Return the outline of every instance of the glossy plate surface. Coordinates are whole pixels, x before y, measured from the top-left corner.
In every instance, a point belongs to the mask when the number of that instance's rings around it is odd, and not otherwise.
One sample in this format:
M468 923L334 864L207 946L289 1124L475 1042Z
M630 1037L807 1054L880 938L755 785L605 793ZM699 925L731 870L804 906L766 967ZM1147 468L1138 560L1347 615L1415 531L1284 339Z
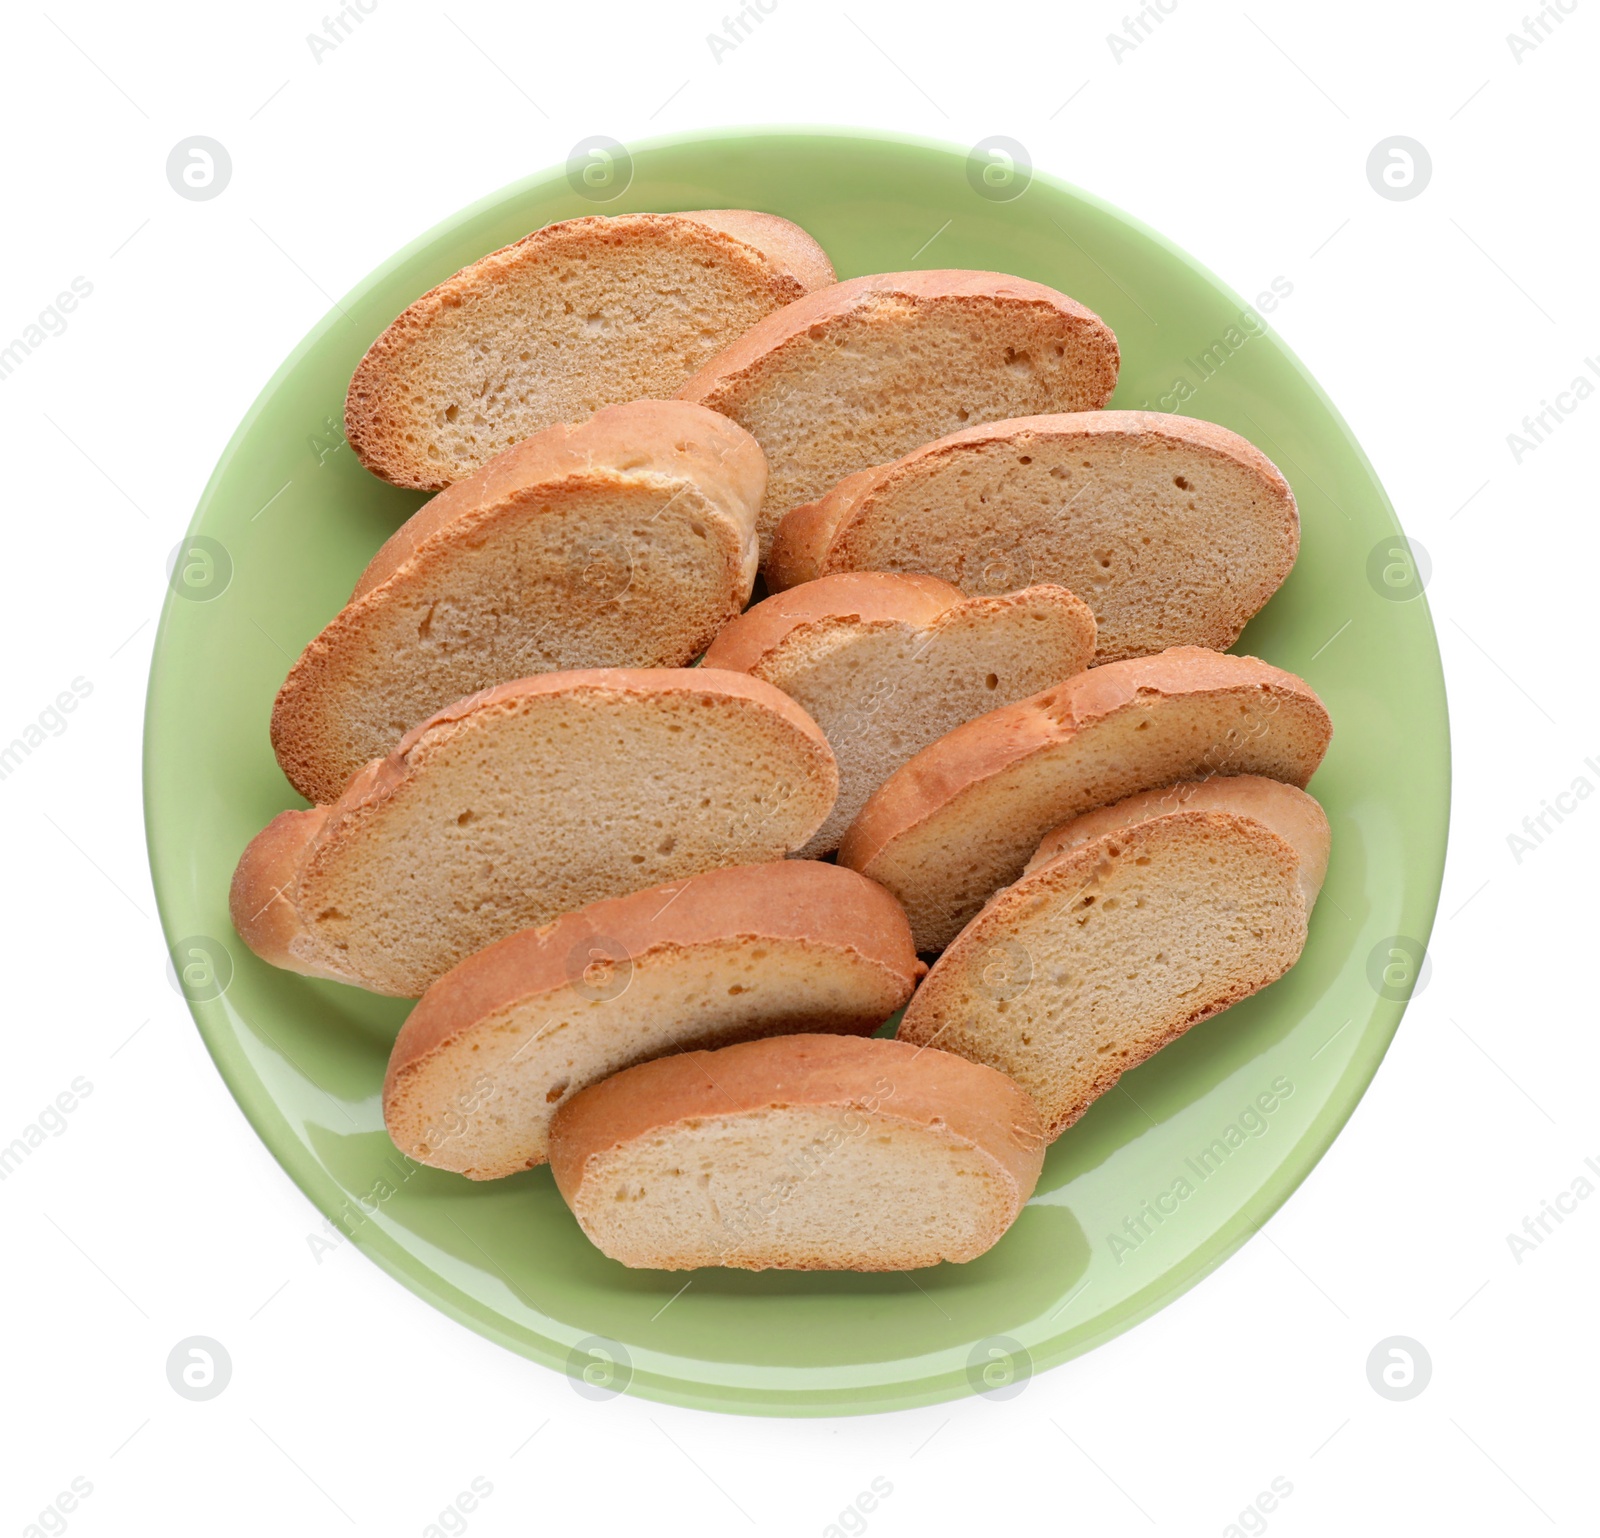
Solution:
M433 1305L532 1359L664 1401L752 1413L853 1413L935 1402L1063 1361L1137 1322L1214 1268L1295 1189L1349 1116L1395 1031L1434 914L1444 858L1450 772L1444 691L1433 629L1384 490L1335 409L1249 305L1166 241L1110 207L1036 172L1030 177L948 147L847 131L739 130L652 143L584 179L562 167L497 193L432 230L361 284L294 350L237 430L202 497L161 621L147 706L146 795L149 846L163 923L198 1026L226 1082L264 1141L309 1197L375 1261ZM339 431L346 383L366 346L413 298L469 262L549 221L585 214L720 206L765 209L799 221L830 252L840 276L928 266L998 269L1056 285L1105 316L1121 340L1124 370L1112 406L1175 410L1228 425L1257 443L1284 470L1298 497L1305 537L1296 571L1237 647L1302 675L1323 695L1337 726L1331 753L1311 785L1333 823L1333 862L1303 959L1285 980L1198 1029L1129 1076L1051 1149L1037 1196L1002 1243L979 1261L904 1275L630 1272L590 1248L543 1170L485 1185L416 1166L394 1151L381 1125L379 1093L389 1046L409 1006L273 970L247 952L228 923L227 886L240 850L277 811L299 803L275 766L266 731L272 699L294 657L341 605L378 544L425 498L382 485L361 469Z

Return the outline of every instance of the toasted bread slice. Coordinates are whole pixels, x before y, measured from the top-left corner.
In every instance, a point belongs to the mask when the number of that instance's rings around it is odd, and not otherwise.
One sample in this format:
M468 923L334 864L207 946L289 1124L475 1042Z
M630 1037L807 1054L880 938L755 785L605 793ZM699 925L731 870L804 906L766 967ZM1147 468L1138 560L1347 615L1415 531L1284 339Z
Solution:
M276 966L414 998L451 968L498 939L596 901L717 868L779 858L804 843L826 817L837 791L837 770L820 728L781 690L744 674L703 669L595 670L542 675L498 686L441 711L406 735L390 756L367 765L333 804L280 815L247 848L232 880L231 907L235 927L253 951Z
M803 585L760 602L723 630L705 656L705 664L748 672L780 687L804 707L826 734L840 767L840 795L824 826L799 852L809 857L831 852L875 789L914 754L956 726L1003 703L1020 699L1083 670L1094 655L1095 625L1088 607L1065 588L1044 585L1001 596L964 599L951 585L926 576L846 573Z
M994 896L941 957L913 1000L899 1028L899 1039L955 1053L1008 1074L1034 1098L1053 1140L1121 1077L1193 1026L1275 981L1298 960L1329 857L1329 828L1321 808L1307 793L1277 781L1248 775L1216 778L1141 793L1076 819L1047 837L1021 878Z
M757 562L754 521L765 478L765 461L753 437L715 412L681 401L638 401L606 408L579 426L556 425L523 441L428 502L384 544L358 583L350 603L307 647L276 698L271 735L280 764L296 790L314 802L332 802L359 767L389 752L406 731L441 707L485 687L542 672L599 667L682 667L694 659L749 599Z
M778 589L843 571L915 571L939 576L969 594L999 592L1035 583L1059 583L1083 597L1096 614L1099 662L1152 654L1178 644L1227 649L1287 576L1299 548L1299 521L1293 494L1278 469L1244 438L1212 423L1144 411L1105 411L1036 416L975 426L920 447L895 462L855 476L783 518L766 565L769 583Z
M1042 1127L1030 1098L1006 1077L958 1057L894 1042L854 1037L791 1035L656 1060L630 1069L578 1094L557 1113L551 1136L551 1166L558 1188L592 1242L628 1267L695 1268L901 1270L975 1258L996 1243L1033 1191L1042 1165Z
M1036 696L977 717L920 752L877 791L842 839L838 861L884 884L906 907L920 952L940 950L968 923L996 889L1016 879L1046 833L1073 817L1141 790L1217 774L1256 774L1304 787L1322 758L1333 730L1325 707L1303 680L1261 661L1194 648L1174 648L1155 656L1099 666Z
M845 476L883 463L969 423L1048 412L1095 410L1104 404L1115 386L1120 359L1115 336L1099 317L1063 293L1017 277L981 271L934 270L862 276L818 291L762 321L700 369L677 393L727 414L754 434L768 455L769 481L759 523L764 561L779 519L795 507L819 497Z
M471 474L520 440L560 422L579 420L604 406L635 399L670 396L709 358L762 318L807 293L833 283L833 270L823 250L798 226L772 215L738 210L584 216L547 226L465 268L410 305L372 345L353 375L344 412L347 437L366 468L395 485L436 491Z
M431 985L394 1043L383 1095L385 1122L396 1145L415 1160L477 1179L497 1178L546 1161L550 1121L568 1098L623 1069L666 1054L788 1033L870 1034L907 1001L922 971L903 912L882 887L839 867L804 860L720 869L620 898L593 903L544 927L521 931L469 958Z

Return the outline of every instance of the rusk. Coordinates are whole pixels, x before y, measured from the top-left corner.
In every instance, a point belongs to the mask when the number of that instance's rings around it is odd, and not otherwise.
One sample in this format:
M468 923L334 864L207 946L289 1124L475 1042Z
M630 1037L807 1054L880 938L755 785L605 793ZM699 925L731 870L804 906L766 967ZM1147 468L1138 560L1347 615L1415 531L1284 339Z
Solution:
M558 422L578 420L612 403L671 395L708 359L761 318L834 280L832 267L822 249L799 227L774 215L740 210L592 215L550 224L464 268L410 305L374 342L354 373L345 404L345 433L366 468L396 485L435 491L463 478L517 442Z
M314 803L332 801L359 767L389 751L411 726L454 700L504 681L543 672L602 667L681 667L693 660L749 599L756 561L754 518L765 480L765 463L756 441L724 417L683 401L640 401L606 408L579 426L558 425L525 440L431 500L386 541L360 579L350 602L305 649L276 698L270 731L280 765L295 788Z
M1047 837L1019 880L995 895L940 958L903 1017L898 1039L959 1054L1005 1072L1033 1096L1054 1139L1127 1072L1191 1028L1278 979L1299 958L1328 862L1330 828L1313 798L1290 785L1254 776L1221 777L1144 792L1076 819Z
M973 1259L999 1239L1031 1194L1042 1166L1043 1132L1031 1099L1003 1075L942 1052L858 1037L793 1035L665 1058L623 1072L575 1096L555 1117L550 1159L557 1186L591 1241L624 1265L665 1269L702 1267L898 1270Z
M360 770L334 804L280 814L244 853L234 876L230 905L237 930L251 948L274 965L412 998L466 957L505 936L595 901L717 868L779 858L805 842L826 817L837 791L837 769L820 729L782 691L742 673L703 669L604 669L540 675L499 686L451 705L411 731L390 755Z
M1077 593L1095 611L1101 662L1154 653L1178 644L1225 650L1286 578L1299 548L1299 520L1291 489L1273 464L1241 436L1208 422L1144 411L1095 411L1029 417L974 426L915 449L900 459L854 476L783 518L766 564L768 582L779 589L841 571L916 571L939 576L969 594L998 592L1036 583L1057 583Z

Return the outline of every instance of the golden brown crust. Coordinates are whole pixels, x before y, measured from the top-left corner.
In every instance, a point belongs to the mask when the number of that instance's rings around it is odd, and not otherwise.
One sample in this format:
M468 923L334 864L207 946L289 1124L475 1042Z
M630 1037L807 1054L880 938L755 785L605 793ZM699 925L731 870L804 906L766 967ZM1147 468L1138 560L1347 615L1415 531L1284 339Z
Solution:
M661 475L692 478L715 502L760 502L766 479L766 459L752 435L721 414L678 400L644 400L604 407L581 424L554 424L491 459L483 468L435 495L385 541L359 579L352 594L352 602L374 590L407 564L425 543L454 528L462 528L552 482L599 473Z
M779 521L763 570L770 588L779 591L820 579L824 574L822 564L838 526L858 504L858 498L878 485L886 465L864 469L847 476L818 500L796 506Z
M388 759L377 761L352 782L352 791L369 771L379 770L378 779L386 779L380 768L395 764L397 773L407 767L413 751L426 748L438 733L473 715L518 700L545 694L566 694L592 691L646 696L661 693L700 693L749 698L769 707L816 744L826 748L826 739L809 714L774 686L739 672L701 667L678 669L588 669L538 675L501 684L474 694L443 709L408 732ZM348 790L339 802L342 807L351 795Z
M935 577L879 573L848 573L796 587L763 600L724 627L705 654L704 665L747 672L756 672L762 661L794 633L820 621L855 620L865 623L906 624L925 629L962 600L959 590Z
M801 227L782 217L760 211L727 209L683 211L672 217L705 225L725 233L763 255L778 272L794 279L806 293L832 285L838 280L830 260L818 243Z
M756 605L725 627L704 657L704 665L744 670L765 678L767 664L774 661L787 643L839 625L856 624L869 628L905 625L931 634L975 616L996 616L1008 609L1052 604L1072 616L1081 667L1093 656L1095 625L1092 610L1067 588L1043 583L1006 594L965 598L950 584L922 574L846 572L788 589Z
M294 899L299 875L329 817L328 807L280 812L246 849L237 866L230 887L230 913L235 929L252 951L274 965L312 975L346 981L350 979L313 955L306 943L309 938Z
M1103 353L1098 404L1109 398L1115 386L1120 356L1115 336L1096 313L1053 288L1012 275L978 270L937 269L920 271L872 274L852 279L816 291L765 317L710 361L677 392L678 397L715 406L724 391L786 343L809 330L846 318L866 301L885 294L915 301L942 300L988 304L998 301L1032 305L1049 310L1095 339Z
M890 843L1009 767L1148 696L1167 697L1224 690L1261 691L1300 703L1321 720L1323 751L1333 730L1320 699L1305 681L1264 661L1192 647L1175 647L1151 657L1131 659L1092 669L1028 699L997 709L966 723L917 754L879 789L846 833L839 850L839 863L865 871Z
M522 504L547 501L559 507L559 496L646 478L668 485L695 486L717 507L748 514L739 566L730 577L730 605L746 598L755 572L754 514L765 487L766 461L756 440L731 420L689 402L637 401L605 408L580 425L556 424L497 456L483 468L436 495L384 542L357 583L350 601L307 646L290 671L275 700L269 730L276 757L291 785L310 801L328 801L337 796L349 769L330 764L322 721L347 673L348 659L368 650L373 619L408 583L458 545L473 546L492 534L495 522ZM691 653L663 659L670 665L691 661Z
M1315 903L1326 875L1332 839L1326 815L1313 797L1298 787L1257 775L1219 775L1206 779L1149 790L1082 815L1047 834L1024 870L1024 876L1063 857L1077 847L1140 823L1181 811L1212 812L1246 818L1263 826L1290 845L1297 857L1300 884L1308 912Z
M788 304L833 277L826 254L800 228L774 216L725 210L680 214L641 213L612 216L591 215L550 224L464 268L416 300L373 343L353 374L345 405L345 435L361 461L371 472L398 486L437 491L450 484L448 477L404 449L407 419L396 398L396 375L407 352L443 313L499 287L571 243L611 244L639 238L691 239L705 246L708 254L739 260L754 274L763 274L774 308Z
M570 1207L576 1204L589 1159L654 1131L697 1119L753 1114L783 1106L830 1106L867 1112L911 1124L984 1151L1004 1169L1025 1202L1037 1182L1043 1155L1042 1128L1032 1099L1003 1074L946 1053L873 1038L797 1035L771 1038L708 1052L684 1053L633 1067L579 1093L558 1112L552 1127L550 1160L556 1184Z
M816 501L793 509L781 522L764 568L770 585L779 589L850 568L844 549L852 525L870 516L876 503L943 462L996 442L1023 444L1040 439L1157 439L1240 464L1258 476L1281 512L1281 557L1271 585L1275 588L1289 572L1298 553L1300 528L1297 507L1289 485L1275 465L1250 441L1217 424L1181 416L1142 411L1089 411L1038 415L977 425L937 439L894 461L849 476Z
M519 931L462 962L430 987L402 1027L389 1062L383 1095L387 1105L397 1082L429 1056L517 1002L561 990L573 982L571 957L587 953L586 941L605 940L605 954L639 964L654 951L692 947L724 939L789 940L852 953L895 978L907 999L926 968L916 956L904 911L883 888L856 873L812 861L779 861L763 864L725 868L590 905L538 928Z

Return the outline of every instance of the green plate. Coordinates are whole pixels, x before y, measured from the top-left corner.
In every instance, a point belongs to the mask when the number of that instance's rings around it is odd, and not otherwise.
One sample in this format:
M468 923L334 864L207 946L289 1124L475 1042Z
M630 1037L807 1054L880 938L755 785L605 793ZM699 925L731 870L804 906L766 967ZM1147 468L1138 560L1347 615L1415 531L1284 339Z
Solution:
M177 975L220 1073L264 1142L334 1226L418 1295L485 1335L573 1377L583 1393L633 1392L678 1404L751 1413L836 1414L914 1406L977 1391L1012 1394L1027 1375L1084 1351L1149 1315L1218 1265L1288 1196L1331 1142L1369 1082L1419 980L1443 868L1449 785L1446 706L1437 646L1417 571L1376 475L1331 403L1250 306L1179 250L1123 214L1009 157L854 131L728 130L591 155L498 192L430 231L363 282L293 351L223 451L177 559L155 649L146 726L146 812L154 882ZM465 264L547 222L590 213L711 207L766 209L800 222L830 253L841 277L915 267L992 268L1050 283L1089 304L1116 329L1124 359L1114 406L1177 410L1228 425L1259 444L1286 473L1299 499L1305 538L1295 571L1239 645L1309 679L1331 708L1337 734L1313 786L1334 827L1333 862L1302 961L1283 981L1193 1032L1125 1079L1051 1149L1037 1194L1010 1233L979 1261L895 1275L629 1271L592 1250L561 1203L546 1168L481 1186L410 1163L386 1139L378 1100L387 1054L407 1005L270 969L245 950L228 923L228 880L244 844L279 810L299 803L275 767L266 729L274 693L299 650L339 608L377 545L423 500L365 474L340 432L346 382L367 345L412 299Z

